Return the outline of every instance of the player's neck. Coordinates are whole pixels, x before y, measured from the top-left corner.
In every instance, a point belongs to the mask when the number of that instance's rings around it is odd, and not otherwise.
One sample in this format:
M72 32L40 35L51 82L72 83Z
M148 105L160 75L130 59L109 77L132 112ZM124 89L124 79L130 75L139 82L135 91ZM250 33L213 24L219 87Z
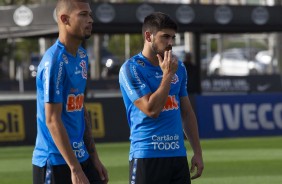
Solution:
M59 35L59 39L61 43L65 46L65 48L67 51L68 52L75 57L76 57L76 55L78 48L81 44L82 41L80 40L75 39L71 37L68 37L63 35Z
M151 64L155 66L159 66L159 64L157 56L153 53L147 48L146 50L145 46L143 50L142 49L142 54Z

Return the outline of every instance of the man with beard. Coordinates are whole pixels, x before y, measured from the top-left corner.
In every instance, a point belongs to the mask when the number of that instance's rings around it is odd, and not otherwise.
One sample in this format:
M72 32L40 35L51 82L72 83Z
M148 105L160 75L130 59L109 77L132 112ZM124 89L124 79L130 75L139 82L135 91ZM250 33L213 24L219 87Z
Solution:
M142 52L129 59L122 65L119 75L119 81L130 129L130 151L129 156L130 172L129 183L142 184L190 184L192 179L200 177L204 168L196 118L189 99L187 91L187 73L184 64L175 57L172 52L177 26L175 22L166 14L159 12L155 12L146 17L143 24L142 31L144 38L144 46ZM184 140L184 133L189 140L194 153L191 160L191 173L197 168L196 172L190 179L190 176Z
M38 67L38 73L36 77L37 91L37 137L32 159L33 169L33 184L40 184L46 183L57 184L100 184L108 182L107 171L99 159L91 132L91 123L88 117L88 113L84 105L84 94L86 85L88 66L88 57L85 49L81 47L81 43L91 35L93 21L90 6L87 0L58 0L56 9L59 31L59 37L55 43L46 51Z

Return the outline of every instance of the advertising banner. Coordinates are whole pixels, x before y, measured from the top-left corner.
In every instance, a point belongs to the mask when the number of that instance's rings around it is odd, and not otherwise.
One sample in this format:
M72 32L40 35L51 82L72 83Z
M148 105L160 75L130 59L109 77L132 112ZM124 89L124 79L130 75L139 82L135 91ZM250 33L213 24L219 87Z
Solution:
M35 145L37 123L36 122L36 100L9 100L5 101L0 101L0 146ZM126 116L125 110L122 98L118 97L116 98L96 98L87 99L85 104L89 113L90 118L92 125L92 132L96 142L114 142L129 141L129 129L127 121Z
M211 138L234 137L264 136L277 135L282 135L282 93L278 94L265 94L243 95L232 95L210 96L196 96L196 110L198 119L200 138Z
M272 74L274 75L260 75L238 76L210 76L202 79L201 84L202 92L205 94L209 94L209 93L213 94L218 93L218 94L227 93L266 93L281 92L282 90L282 85L281 76L277 74Z

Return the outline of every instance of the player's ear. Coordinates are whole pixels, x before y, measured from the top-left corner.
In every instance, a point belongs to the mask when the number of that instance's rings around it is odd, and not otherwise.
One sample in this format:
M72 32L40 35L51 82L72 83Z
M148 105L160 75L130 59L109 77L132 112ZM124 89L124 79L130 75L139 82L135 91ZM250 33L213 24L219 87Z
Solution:
M145 34L145 40L149 42L151 42L151 36L152 34L150 32L146 31Z
M69 23L69 16L68 15L64 15L64 14L60 16L60 18L61 22L65 25L68 25Z

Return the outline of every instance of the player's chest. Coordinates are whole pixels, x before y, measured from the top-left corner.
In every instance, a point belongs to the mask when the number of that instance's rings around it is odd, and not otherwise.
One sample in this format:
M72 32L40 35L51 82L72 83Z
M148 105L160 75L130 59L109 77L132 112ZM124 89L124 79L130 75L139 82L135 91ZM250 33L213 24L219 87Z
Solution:
M150 87L151 91L156 91L159 87L163 78L163 74L161 70L152 70L150 71L149 71L145 77L145 78L147 81L148 86ZM176 73L172 79L171 81L170 90L170 94L174 94L179 92L181 83L180 80L183 80L178 76L180 75Z
M86 83L87 77L87 64L86 60L75 60L77 61L73 61L73 62L66 65L66 71L67 79L69 84L75 86L80 85L84 85L82 84Z

